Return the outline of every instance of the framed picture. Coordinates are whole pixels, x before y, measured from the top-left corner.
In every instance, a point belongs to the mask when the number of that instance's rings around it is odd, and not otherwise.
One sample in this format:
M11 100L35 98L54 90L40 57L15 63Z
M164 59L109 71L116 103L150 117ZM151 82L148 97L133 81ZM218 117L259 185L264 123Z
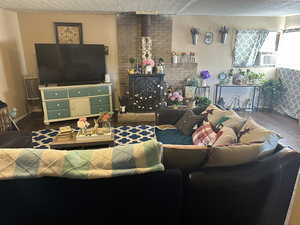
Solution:
M208 45L212 44L213 40L213 33L211 32L206 32L204 38L204 43Z
M82 29L82 23L68 23L60 22L56 22L54 23L55 27L56 39L57 44L83 44Z

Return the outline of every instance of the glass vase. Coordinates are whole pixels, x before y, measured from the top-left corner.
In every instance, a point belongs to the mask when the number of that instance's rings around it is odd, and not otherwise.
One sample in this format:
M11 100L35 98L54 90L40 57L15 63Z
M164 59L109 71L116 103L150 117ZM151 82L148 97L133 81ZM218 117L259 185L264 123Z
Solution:
M106 135L110 135L111 133L111 125L110 121L101 121L100 124L101 131Z

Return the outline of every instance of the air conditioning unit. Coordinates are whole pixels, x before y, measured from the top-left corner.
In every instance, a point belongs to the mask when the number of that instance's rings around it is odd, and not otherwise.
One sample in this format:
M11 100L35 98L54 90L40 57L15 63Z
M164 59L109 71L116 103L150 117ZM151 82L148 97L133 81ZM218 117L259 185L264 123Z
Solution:
M275 53L270 53L260 52L259 55L259 65L262 66L269 66L276 65L276 61L277 57Z

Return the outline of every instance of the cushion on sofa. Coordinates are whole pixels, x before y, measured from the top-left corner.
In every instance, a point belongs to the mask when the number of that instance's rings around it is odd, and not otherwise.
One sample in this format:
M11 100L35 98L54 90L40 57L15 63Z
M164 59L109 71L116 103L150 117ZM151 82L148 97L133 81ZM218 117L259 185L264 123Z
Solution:
M164 144L184 145L192 145L193 143L191 134L190 136L186 136L182 134L179 130L175 129L161 129L158 127L155 128L155 133L157 141L158 141Z
M228 127L223 127L217 134L218 138L217 139L214 143L213 146L222 146L231 145L237 143L237 136L235 132L232 128Z
M239 139L239 142L244 144L257 143L263 143L267 141L275 141L276 146L278 141L281 137L281 136L275 132L267 129L258 124L250 117L246 122L240 131L238 135Z
M251 118L249 118L244 125L238 135L237 134L239 143L231 145L225 146L215 146L213 149L207 164L205 165L210 167L223 166L230 166L242 164L253 161L270 154L273 152L278 144L279 139L282 138L278 134L259 125Z
M266 148L265 148L264 144L258 143L260 144L238 144L226 146L218 146L213 148L207 163L205 166L208 167L234 166L237 165L243 164L254 161L272 151L265 151Z
M211 148L193 145L167 145L163 144L163 156L162 160L164 165L166 169L173 169L177 168L185 170L191 170L200 169L207 161Z
M194 145L203 146L213 145L214 143L217 139L217 133L215 133L211 125L210 124L207 124L203 125L194 131L194 132L192 136Z
M185 135L187 136L192 135L193 131L193 129L194 125L199 123L203 120L203 116L201 115L195 115L192 110L187 110L184 114L177 122L175 126L175 127Z

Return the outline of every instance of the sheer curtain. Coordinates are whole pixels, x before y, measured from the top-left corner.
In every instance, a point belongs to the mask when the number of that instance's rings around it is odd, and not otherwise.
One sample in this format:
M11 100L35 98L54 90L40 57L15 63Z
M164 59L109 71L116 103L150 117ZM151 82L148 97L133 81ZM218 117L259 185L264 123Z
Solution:
M280 67L300 70L300 29L297 29L293 30L289 30L285 31L282 35L279 43L278 60L277 66Z
M238 67L250 67L255 65L255 61L259 51L261 48L269 33L269 31L263 30L238 30L236 34L236 37L234 53L233 66Z

